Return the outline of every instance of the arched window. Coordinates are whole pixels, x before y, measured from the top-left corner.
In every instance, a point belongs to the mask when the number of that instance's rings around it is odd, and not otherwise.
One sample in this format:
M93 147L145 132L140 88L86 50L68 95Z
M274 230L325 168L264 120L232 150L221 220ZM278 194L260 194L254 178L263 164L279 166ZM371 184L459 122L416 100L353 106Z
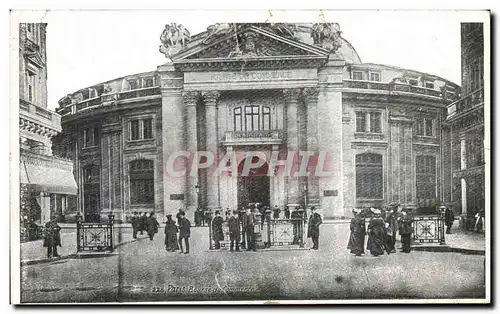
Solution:
M246 131L267 130L271 130L271 110L269 106L249 105L245 106L235 107L233 110L233 119L234 131Z
M383 199L383 174L382 155L370 153L365 153L356 155L356 197L363 199Z
M434 156L422 155L416 157L416 195L419 207L426 207L433 206L436 200L436 159Z
M152 160L141 159L130 162L129 174L130 178L130 204L135 205L154 204L154 165Z

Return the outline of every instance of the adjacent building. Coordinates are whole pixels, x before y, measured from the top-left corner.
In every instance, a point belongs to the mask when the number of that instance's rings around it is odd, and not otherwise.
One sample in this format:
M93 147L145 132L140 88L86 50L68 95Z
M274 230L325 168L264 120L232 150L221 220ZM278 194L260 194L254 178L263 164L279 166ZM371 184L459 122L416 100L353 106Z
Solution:
M472 226L474 214L485 208L485 186L484 107L484 46L483 23L461 23L461 53L462 85L461 98L448 106L447 124L451 133L451 147L453 154L451 155L452 199L456 212L461 215L464 227Z
M43 224L52 217L60 217L67 209L67 195L76 195L77 187L73 175L73 164L70 160L58 158L52 155L52 138L61 131L61 124L60 115L47 109L47 70L46 47L46 24L40 23L24 23L19 25L20 29L19 38L19 98L20 163L21 219Z
M167 25L162 37L161 51L168 57L167 62L154 71L126 76L84 88L61 99L57 111L62 117L62 133L55 143L56 153L73 161L75 175L79 188L77 202L65 210L68 215L84 212L87 217L104 217L111 212L121 220L134 211L154 211L161 217L182 208L192 212L196 207L234 209L257 201L272 206L315 205L327 217L349 217L353 207L380 207L396 201L404 207L421 211L431 211L442 202L450 199L451 175L446 176L446 162L450 154L449 133L443 133L447 107L459 98L460 86L435 75L388 65L363 63L353 46L342 37L338 24L219 24L210 26L205 32L192 36L180 25ZM289 151L312 151L317 159L321 151L326 153L329 176L290 177L278 176L240 176L242 163L238 163L238 174L211 176L213 169L199 169L196 176L173 177L166 171L168 158L180 151L211 151L217 160L229 152L241 153L259 151L285 160ZM266 160L258 173L267 173L269 167L277 168ZM189 163L180 165L189 169Z

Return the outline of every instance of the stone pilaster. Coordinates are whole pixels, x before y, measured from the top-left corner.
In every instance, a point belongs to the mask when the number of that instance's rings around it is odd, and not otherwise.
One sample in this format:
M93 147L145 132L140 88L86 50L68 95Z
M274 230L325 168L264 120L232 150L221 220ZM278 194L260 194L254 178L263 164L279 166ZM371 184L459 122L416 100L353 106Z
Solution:
M182 95L183 79L182 73L176 72L173 64L169 63L158 67L158 73L160 77L162 101L162 133L164 190L164 214L174 214L180 209L186 209L185 200L186 176L175 176L171 173L169 173L167 165L170 158L179 152L185 151L185 135L184 112L184 104ZM178 171L182 171L186 169L186 159L182 157L175 158L174 170Z
M199 92L187 91L182 93L186 112L186 147L187 151L193 154L198 150L197 135L197 116L196 109ZM188 211L194 211L198 206L198 195L196 190L196 186L198 183L198 175L194 176L190 176L191 170L191 163L187 164L186 180L187 184L186 199L186 204Z
M294 176L294 172L298 171L299 162L300 162L298 153L299 149L299 136L298 113L298 101L300 94L300 90L296 89L285 89L283 92L285 98L286 108L286 121L287 143L287 149L290 153L292 151L297 153L294 158L294 166L292 170L292 175L286 178L287 196L287 205L293 208L301 204L301 192L299 184L299 178Z
M319 89L317 104L317 112L318 144L319 150L325 154L325 163L323 170L329 174L319 177L320 205L321 209L325 217L338 217L345 216L343 201L343 179L342 164L343 160L342 151L343 144L342 131L343 124L342 121L342 92L344 61L336 59L334 55L330 55L331 60L323 67L319 69L318 73ZM325 196L325 191L329 191Z
M214 157L214 164L208 169L207 178L207 207L210 209L220 209L219 188L219 178L215 173L218 161L218 146L217 129L218 131L217 103L220 93L216 91L208 91L202 93L205 102L206 120L206 145L207 151L212 153Z

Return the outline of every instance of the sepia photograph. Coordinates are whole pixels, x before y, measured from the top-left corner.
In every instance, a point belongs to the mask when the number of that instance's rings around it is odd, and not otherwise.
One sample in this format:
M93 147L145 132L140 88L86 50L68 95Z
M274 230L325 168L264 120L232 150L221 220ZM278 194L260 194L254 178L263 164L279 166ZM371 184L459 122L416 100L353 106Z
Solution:
M12 132L10 190L11 304L104 304L295 303L491 303L490 234L490 11L344 11L316 10L297 11L107 10L10 11L11 85L10 115Z

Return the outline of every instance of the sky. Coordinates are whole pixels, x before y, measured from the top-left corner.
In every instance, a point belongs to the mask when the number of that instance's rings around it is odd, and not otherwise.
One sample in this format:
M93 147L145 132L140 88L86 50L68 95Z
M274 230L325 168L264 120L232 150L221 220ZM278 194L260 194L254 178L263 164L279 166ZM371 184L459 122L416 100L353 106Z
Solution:
M474 16L469 13L449 11L271 11L272 17L268 11L201 11L173 10L111 11L60 11L32 12L21 17L31 21L47 22L48 108L55 109L60 98L79 89L126 75L154 70L168 60L158 51L160 43L159 37L165 25L174 22L184 25L193 35L203 31L210 25L219 22L315 22L322 21L339 23L342 31L342 36L352 44L361 58L362 62L392 65L437 75L460 85L460 21L474 21Z

